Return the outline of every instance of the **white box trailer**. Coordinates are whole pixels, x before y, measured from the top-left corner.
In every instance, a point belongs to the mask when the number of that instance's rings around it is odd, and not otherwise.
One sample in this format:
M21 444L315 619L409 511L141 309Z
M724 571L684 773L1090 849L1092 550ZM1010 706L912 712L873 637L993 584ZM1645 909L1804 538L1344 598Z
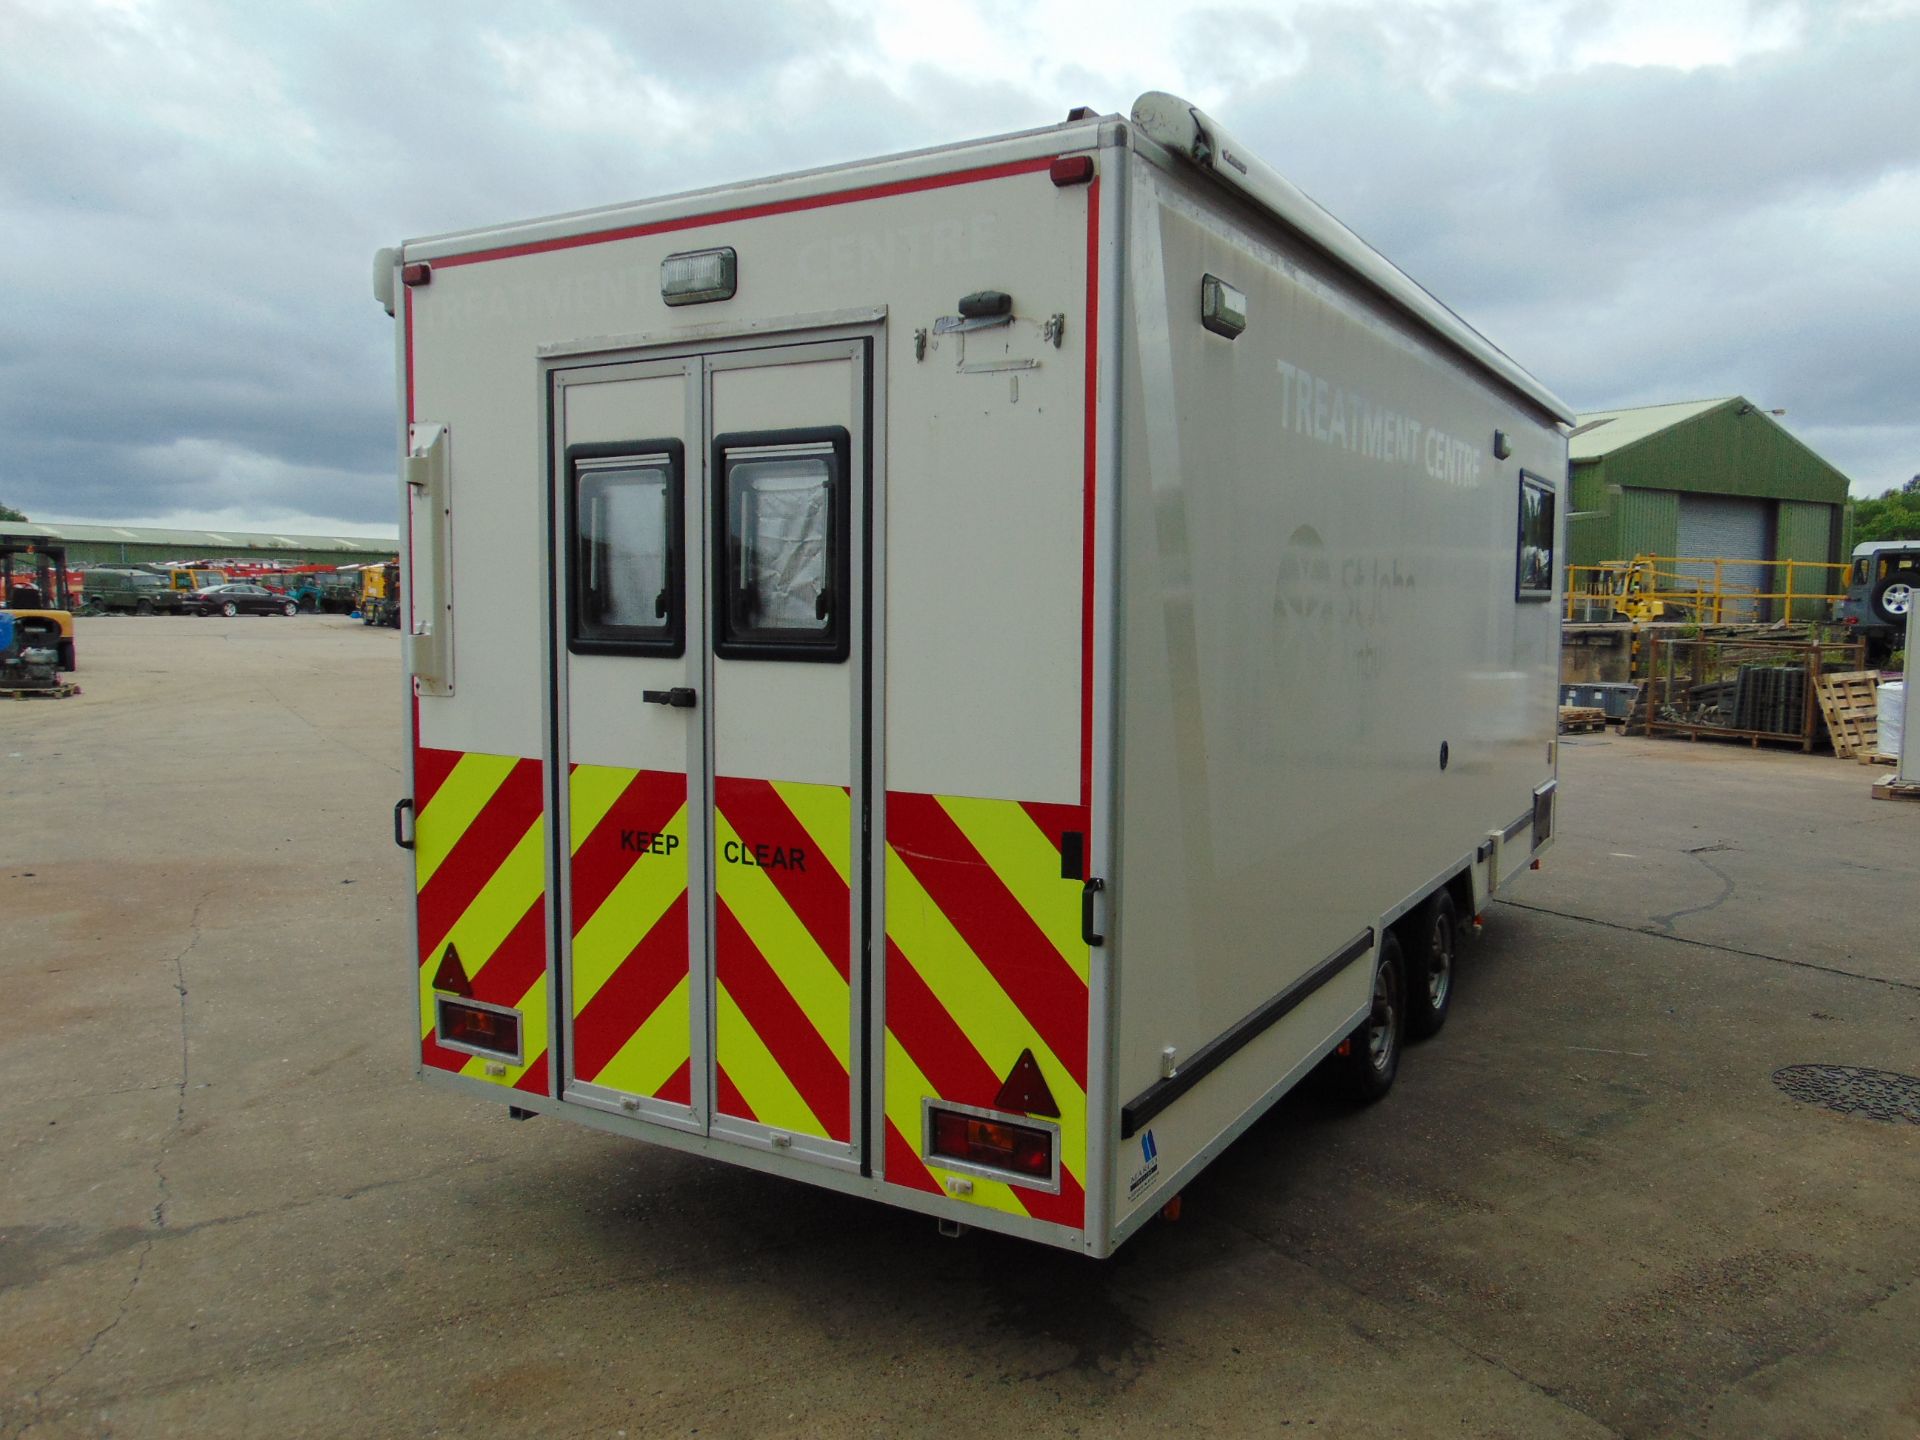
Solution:
M1183 101L1150 93L1132 111L949 148L408 244L376 257L375 290L398 319L411 783L394 825L415 859L420 1076L469 1093L975 1225L1105 1256L1316 1064L1329 1059L1366 1095L1392 1081L1402 1032L1437 1028L1459 927L1553 835L1558 621L1553 595L1570 412L1515 364Z

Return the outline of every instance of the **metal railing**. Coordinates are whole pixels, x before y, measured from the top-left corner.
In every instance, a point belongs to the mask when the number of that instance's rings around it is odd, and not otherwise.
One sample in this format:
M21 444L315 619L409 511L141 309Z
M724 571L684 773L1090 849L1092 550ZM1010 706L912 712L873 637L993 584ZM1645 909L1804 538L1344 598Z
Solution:
M1629 561L1566 568L1565 618L1571 622L1615 619L1691 621L1704 624L1761 623L1779 619L1826 619L1834 602L1844 597L1848 563L1641 555ZM1765 571L1766 590L1733 578L1730 573Z

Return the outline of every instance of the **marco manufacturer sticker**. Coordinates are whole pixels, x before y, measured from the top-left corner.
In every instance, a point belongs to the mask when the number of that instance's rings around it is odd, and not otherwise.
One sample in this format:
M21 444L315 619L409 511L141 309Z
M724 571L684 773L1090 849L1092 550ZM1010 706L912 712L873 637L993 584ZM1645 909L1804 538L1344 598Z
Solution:
M1127 1190L1129 1202L1135 1201L1156 1185L1159 1176L1157 1143L1153 1131L1149 1128L1140 1135L1141 1161L1130 1176Z

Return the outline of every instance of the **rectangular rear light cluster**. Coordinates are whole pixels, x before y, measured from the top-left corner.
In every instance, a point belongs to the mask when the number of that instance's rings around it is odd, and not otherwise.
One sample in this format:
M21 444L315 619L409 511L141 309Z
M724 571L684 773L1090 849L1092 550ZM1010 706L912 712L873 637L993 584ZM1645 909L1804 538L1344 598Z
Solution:
M925 1155L933 1164L1056 1193L1060 1184L1058 1127L1004 1114L928 1100L925 1109Z
M445 1047L518 1064L522 1062L521 1020L518 1011L440 995L436 997L436 1041Z

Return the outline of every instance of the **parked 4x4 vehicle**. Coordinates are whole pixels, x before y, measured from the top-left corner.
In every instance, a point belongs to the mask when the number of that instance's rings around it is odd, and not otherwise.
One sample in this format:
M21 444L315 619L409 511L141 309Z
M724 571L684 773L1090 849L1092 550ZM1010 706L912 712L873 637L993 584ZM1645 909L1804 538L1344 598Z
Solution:
M128 613L142 615L158 613L180 613L183 607L179 593L170 588L167 577L151 569L134 566L105 566L91 566L84 574L84 591L87 613Z
M1846 596L1835 604L1833 618L1867 642L1869 656L1878 659L1899 648L1904 639L1908 614L1920 592L1920 541L1914 540L1867 541L1855 547Z
M280 614L292 616L298 613L297 603L283 595L251 583L230 583L196 591L185 597L184 602L189 612L201 615Z

